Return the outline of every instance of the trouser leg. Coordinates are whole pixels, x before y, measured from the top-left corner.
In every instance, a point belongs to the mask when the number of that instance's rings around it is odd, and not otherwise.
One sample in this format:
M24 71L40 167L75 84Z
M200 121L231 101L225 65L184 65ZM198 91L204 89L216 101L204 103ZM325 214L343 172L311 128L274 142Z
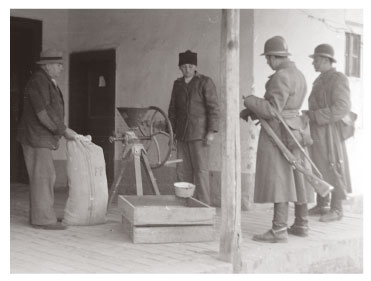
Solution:
M192 163L193 168L193 172L196 188L196 192L195 197L201 201L209 205L211 204L210 194L209 179L208 146L204 145L203 140L194 141L188 142Z
M53 205L54 205L54 186L56 175L51 150L46 148L36 148L26 145L22 145L24 154L25 161L30 181L30 223L36 225L42 225L55 224L57 220Z
M183 161L177 164L176 167L177 181L194 183L193 174L193 170L189 148L187 142L177 141L177 157L178 159L182 159Z
M338 198L340 197L335 193L332 193L331 201L330 206L331 210L337 211L337 212L341 214L343 213L342 200Z
M289 203L287 202L283 202L285 203L274 203L274 215L272 223L272 229L275 230L287 229L288 215L288 209Z
M331 199L331 207L329 212L321 216L320 219L321 222L327 222L336 221L342 219L343 215L342 205L342 201L343 195L335 192L332 192Z
M307 204L295 204L295 220L294 224L297 226L308 226L308 209Z

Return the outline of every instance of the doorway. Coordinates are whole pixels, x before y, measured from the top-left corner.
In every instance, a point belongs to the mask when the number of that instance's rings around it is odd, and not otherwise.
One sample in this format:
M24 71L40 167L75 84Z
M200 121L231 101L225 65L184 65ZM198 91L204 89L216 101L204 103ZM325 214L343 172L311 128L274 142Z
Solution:
M10 182L28 183L28 177L25 165L21 146L16 140L16 130L18 122L22 114L23 106L23 91L26 83L32 73L35 69L35 63L38 58L41 51L42 41L42 21L14 17L10 17Z
M71 128L80 134L87 135L91 135L94 143L103 148L104 155L105 159L108 184L111 185L114 174L114 144L109 142L109 138L113 133L115 129L115 79L116 57L114 48L107 50L93 51L74 53L70 54L70 71L69 124Z

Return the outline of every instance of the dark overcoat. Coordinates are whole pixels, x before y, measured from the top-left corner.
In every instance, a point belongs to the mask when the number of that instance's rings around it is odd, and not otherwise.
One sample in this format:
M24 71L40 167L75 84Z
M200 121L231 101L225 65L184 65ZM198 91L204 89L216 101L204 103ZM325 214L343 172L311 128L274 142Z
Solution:
M259 203L266 203L293 202L304 203L313 200L313 191L304 179L303 175L296 171L288 162L273 141L262 128L260 132L258 144L257 155L254 198L254 202ZM289 122L298 117L300 109L306 95L307 87L305 79L303 75L296 67L294 63L288 60L280 65L274 74L269 79L265 86L267 89L263 99L255 96L250 96L245 99L245 106L256 114L261 118L267 121L280 139L285 143L287 139L284 136L284 128L276 118L272 109L273 107ZM298 148L294 148L290 150L302 163L307 168L308 164Z
M17 129L17 140L21 143L37 148L42 148L57 149L59 140L66 129L64 122L64 103L62 94L58 86L53 82L51 78L44 70L40 69L32 75L26 85L24 94L23 113Z
M310 148L311 157L314 162L321 172L325 180L331 184L335 185L333 174L330 168L330 162L328 150L328 138L327 131L331 118L331 114L335 123L342 119L350 110L351 106L349 83L347 77L339 71L338 73L334 67L329 70L320 74L316 80L314 81L308 104L310 112L312 110L310 122L311 133L313 140L313 144ZM349 165L345 142L340 140L337 130L333 130L334 147L338 147L343 161L343 170L345 183L347 187L347 191L351 193L351 185L349 169ZM326 101L327 94L327 103Z
M213 83L212 79L202 74L196 73L189 83L185 83L184 78L180 78L174 81L169 108L168 115L177 140L186 141L203 140L208 132L217 132L219 125L219 107L215 84Z

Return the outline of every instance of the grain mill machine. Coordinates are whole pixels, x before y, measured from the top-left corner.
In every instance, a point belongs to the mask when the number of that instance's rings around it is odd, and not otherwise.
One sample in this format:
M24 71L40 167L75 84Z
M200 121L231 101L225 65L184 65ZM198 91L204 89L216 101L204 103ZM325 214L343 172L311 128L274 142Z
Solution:
M143 190L141 170L141 165L143 165L144 170L149 180L152 190L156 195L160 195L160 193L154 176L152 170L160 167L166 164L181 162L183 160L175 160L169 161L173 147L173 133L170 121L163 111L160 108L153 106L143 108L123 107L116 108L130 129L121 134L109 137L110 142L121 141L123 146L123 153L122 151L120 170L114 181L110 190L110 194L108 204L109 208L114 198L118 194L119 185L129 162L134 161L134 165L136 186L136 192L138 196L143 196Z

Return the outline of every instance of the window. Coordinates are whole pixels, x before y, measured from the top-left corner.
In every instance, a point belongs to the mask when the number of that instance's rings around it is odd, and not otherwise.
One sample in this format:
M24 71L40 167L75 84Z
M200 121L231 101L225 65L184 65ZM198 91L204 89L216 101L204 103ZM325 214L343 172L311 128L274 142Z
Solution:
M351 33L346 33L346 43L345 64L345 73L347 76L354 77L360 77L361 57L360 59L361 51L361 36L357 34Z

